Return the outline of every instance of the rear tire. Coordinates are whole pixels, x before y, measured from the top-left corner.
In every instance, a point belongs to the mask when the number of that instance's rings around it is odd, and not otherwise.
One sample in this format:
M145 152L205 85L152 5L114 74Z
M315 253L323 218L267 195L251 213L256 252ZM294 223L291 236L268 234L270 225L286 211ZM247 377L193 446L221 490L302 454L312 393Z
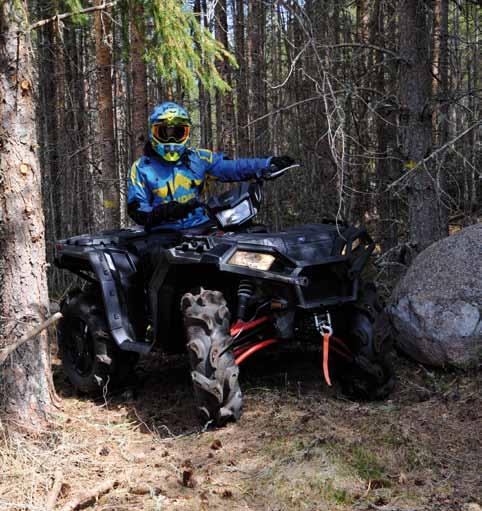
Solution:
M195 396L200 416L203 422L213 421L216 426L221 426L239 419L242 412L242 396L238 380L239 370L229 346L231 339L229 332L230 314L223 296L220 292L201 289L200 293L195 295L188 293L183 296L181 304L187 335L187 345Z
M97 395L105 392L126 381L133 369L138 359L138 354L122 351L118 348L110 334L105 319L103 305L99 302L98 295L91 290L84 292L75 289L62 303L61 310L63 317L59 322L58 331L58 337L59 353L65 373L72 384L78 391L92 395Z

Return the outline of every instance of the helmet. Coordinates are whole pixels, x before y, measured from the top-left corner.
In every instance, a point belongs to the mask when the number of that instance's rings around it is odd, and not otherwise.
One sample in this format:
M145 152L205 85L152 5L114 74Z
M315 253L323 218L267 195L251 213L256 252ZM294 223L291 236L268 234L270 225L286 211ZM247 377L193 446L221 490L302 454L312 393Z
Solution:
M155 107L149 118L148 125L149 135L149 140L154 151L160 155L167 162L174 163L178 161L186 150L188 146L190 134L191 122L189 115L185 109L179 105L173 102L165 102Z

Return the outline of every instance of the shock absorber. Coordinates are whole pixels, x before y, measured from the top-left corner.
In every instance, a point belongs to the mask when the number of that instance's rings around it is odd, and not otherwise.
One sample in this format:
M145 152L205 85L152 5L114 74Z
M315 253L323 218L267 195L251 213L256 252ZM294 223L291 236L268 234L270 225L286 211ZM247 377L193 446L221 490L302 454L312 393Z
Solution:
M255 290L254 284L248 280L241 280L239 284L238 291L238 302L237 319L240 321L246 321L246 310L250 300L254 294Z

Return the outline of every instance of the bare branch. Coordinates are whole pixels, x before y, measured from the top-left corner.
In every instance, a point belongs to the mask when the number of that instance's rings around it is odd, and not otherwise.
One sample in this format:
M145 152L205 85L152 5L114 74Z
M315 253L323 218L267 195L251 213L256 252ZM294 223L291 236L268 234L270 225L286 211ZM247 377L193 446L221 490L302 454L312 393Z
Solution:
M424 159L419 161L416 165L399 178L389 185L385 191L389 190L395 186L400 182L404 180L421 166L441 152L445 150L474 129L482 125L482 121L478 121L448 142L434 151Z
M20 340L0 351L0 367L4 363L8 356L13 352L21 345L31 339L35 337L41 332L56 322L64 316L59 312L56 313L33 330L20 339Z
M249 122L245 125L240 127L246 128L266 118L291 109L302 104L318 100L321 100L321 96L317 95L317 96L312 97L292 103L288 105L278 108L277 110L271 111Z
M37 29L45 25L54 21L59 21L66 18L77 15L90 13L95 11L107 9L114 6L118 3L118 0L113 0L113 1L96 6L89 7L78 11L59 14L43 20L41 20L29 26L31 30Z
M330 49L328 48L335 48L352 47L359 48L372 49L392 56L398 61L403 61L410 65L410 62L406 61L402 56L391 50L386 48L375 45L363 43L338 43L340 44L328 45L317 45L318 47Z

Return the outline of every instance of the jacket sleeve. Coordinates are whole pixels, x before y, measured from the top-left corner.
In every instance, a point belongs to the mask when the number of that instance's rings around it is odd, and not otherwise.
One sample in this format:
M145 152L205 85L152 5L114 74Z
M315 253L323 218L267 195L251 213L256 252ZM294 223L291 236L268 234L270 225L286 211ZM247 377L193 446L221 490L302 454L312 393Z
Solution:
M207 171L208 175L220 181L227 182L242 181L251 179L257 177L261 177L263 173L269 166L271 158L256 158L229 160L224 158L223 153L213 153L206 151L206 153L210 153L209 164Z
M139 170L139 159L132 166L128 178L128 203L127 208L129 216L138 224L142 225L146 225L153 209L151 204L152 200L152 195L145 181L143 174Z

